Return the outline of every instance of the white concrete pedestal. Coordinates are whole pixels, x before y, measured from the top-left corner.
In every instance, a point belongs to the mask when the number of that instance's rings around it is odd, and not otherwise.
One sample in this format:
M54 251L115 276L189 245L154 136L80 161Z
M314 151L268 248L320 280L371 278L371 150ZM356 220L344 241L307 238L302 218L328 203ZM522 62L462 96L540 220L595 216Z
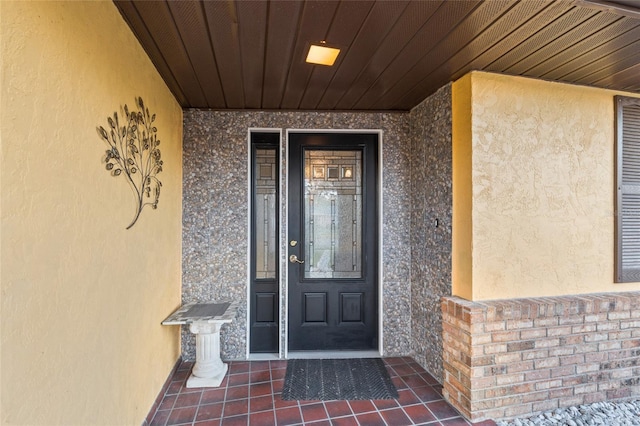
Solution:
M190 330L196 337L196 360L190 377L188 378L186 388L203 387L219 387L228 369L228 365L222 362L220 355L220 329L223 322L195 322L190 324Z
M186 388L205 387L219 387L225 376L229 366L222 362L220 355L220 329L223 324L232 322L238 309L238 302L212 302L198 303L192 302L181 307L161 323L165 325L189 325L190 332L196 336L196 360L191 374L186 383Z

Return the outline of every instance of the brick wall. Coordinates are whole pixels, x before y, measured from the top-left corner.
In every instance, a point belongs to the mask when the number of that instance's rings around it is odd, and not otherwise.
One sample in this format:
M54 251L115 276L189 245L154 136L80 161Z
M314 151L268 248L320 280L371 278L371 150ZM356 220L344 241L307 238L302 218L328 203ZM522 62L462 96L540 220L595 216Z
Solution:
M471 421L529 416L539 412L569 406L606 400L618 400L640 397L640 292L629 292L541 298L472 302L455 297L442 298L444 390L446 399Z

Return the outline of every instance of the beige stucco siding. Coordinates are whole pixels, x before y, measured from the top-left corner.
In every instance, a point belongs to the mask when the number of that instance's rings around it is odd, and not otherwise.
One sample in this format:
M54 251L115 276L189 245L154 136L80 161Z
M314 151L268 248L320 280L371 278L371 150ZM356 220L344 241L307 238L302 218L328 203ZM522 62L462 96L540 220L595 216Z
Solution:
M639 290L640 284L614 284L614 95L612 91L486 73L474 72L453 84L454 111L471 110L471 132L462 132L469 123L468 113L454 115L454 258L463 259L459 264L454 263L454 294L476 300ZM459 168L471 164L471 177L456 184L456 176L465 175ZM455 227L462 220L472 229L463 235ZM455 203L456 197L471 192L459 209ZM464 158L456 157L456 146L468 149ZM471 246L471 257L464 255Z
M182 111L112 2L4 2L0 3L1 66L0 239L1 323L1 423L30 425L141 424L179 355L179 329L160 326L162 319L180 304L181 256ZM163 185L157 211L146 207L136 225L125 231L136 211L131 189L123 179L110 176L102 162L107 146L96 134L96 125L108 126L107 117L126 103L133 110L136 96L141 96L156 119L164 170L158 175Z

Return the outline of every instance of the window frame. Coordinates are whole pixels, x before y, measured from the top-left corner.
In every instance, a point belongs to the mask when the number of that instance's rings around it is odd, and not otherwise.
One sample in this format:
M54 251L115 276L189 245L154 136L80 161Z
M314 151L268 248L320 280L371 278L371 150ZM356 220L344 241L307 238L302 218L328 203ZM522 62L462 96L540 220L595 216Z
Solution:
M640 203L635 207L625 202L625 195L632 194L640 195L640 167L637 172L637 182L624 181L625 166L630 167L629 162L625 163L625 159L631 156L636 160L634 164L640 165L640 98L624 96L614 96L615 112L614 116L615 124L615 203L614 208L615 262L615 272L614 283L640 282L640 268L625 268L625 257L634 255L640 257L640 218L636 224L625 222L623 213L632 211L640 216ZM626 251L623 244L625 240L632 242Z

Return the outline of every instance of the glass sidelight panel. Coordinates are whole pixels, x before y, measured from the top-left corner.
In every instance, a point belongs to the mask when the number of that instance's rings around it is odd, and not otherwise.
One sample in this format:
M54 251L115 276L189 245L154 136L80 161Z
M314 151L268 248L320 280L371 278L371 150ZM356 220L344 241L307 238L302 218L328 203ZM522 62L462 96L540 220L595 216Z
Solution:
M362 278L362 152L358 150L305 150L304 181L304 189L305 257L305 278Z
M251 236L250 245L251 249L250 264L251 275L249 308L250 316L250 353L278 353L279 343L279 290L278 281L279 269L277 265L278 254L279 218L279 154L280 134L275 132L251 132Z
M276 203L277 199L276 149L256 149L255 154L255 208L255 274L257 279L274 279L276 275Z

